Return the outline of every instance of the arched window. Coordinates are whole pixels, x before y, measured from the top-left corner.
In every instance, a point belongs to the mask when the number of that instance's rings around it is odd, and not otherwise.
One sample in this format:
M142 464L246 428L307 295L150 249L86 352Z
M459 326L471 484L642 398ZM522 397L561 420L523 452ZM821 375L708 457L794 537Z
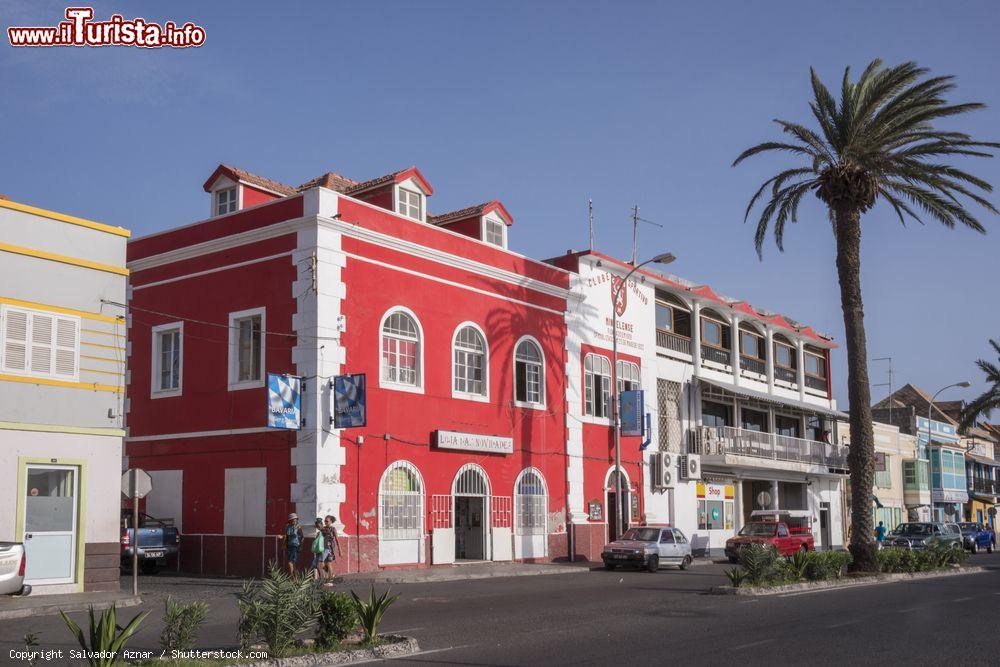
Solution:
M515 378L515 401L519 403L538 405L544 404L544 370L542 354L540 348L535 341L529 338L524 338L516 345L515 352L514 374Z
M610 417L611 391L611 369L610 362L606 357L594 354L586 354L584 362L585 396L585 414L591 416L602 418Z
M489 484L484 470L476 464L471 463L465 465L459 470L453 483L453 487L452 491L453 495L470 496L486 496L490 495Z
M487 396L487 347L484 337L477 328L471 325L464 325L459 328L456 334L453 346L453 388L455 393L470 396L483 397Z
M641 389L640 373L638 365L632 362L624 361L619 360L616 365L617 392L619 394L624 391L638 390Z
M522 471L515 485L515 501L516 533L522 535L546 534L546 510L547 506L545 485L540 472L533 468L529 468Z
M381 355L382 367L381 378L384 383L413 387L421 387L420 348L420 330L414 317L402 310L394 310L383 321L381 332Z
M379 490L379 537L384 540L420 539L423 516L423 491L419 471L408 461L396 461L389 466L383 475Z

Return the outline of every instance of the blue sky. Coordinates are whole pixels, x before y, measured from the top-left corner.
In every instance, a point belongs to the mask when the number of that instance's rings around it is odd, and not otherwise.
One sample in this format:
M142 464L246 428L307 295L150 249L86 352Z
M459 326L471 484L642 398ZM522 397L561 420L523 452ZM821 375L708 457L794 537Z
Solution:
M139 235L204 218L209 205L200 185L220 161L294 185L329 170L362 180L416 163L435 186L432 212L500 198L514 215L511 248L540 259L587 245L587 199L594 199L597 248L626 258L631 251L630 206L664 227L640 229L641 255L670 250L679 257L671 272L802 321L843 340L832 236L819 202L805 204L799 225L788 229L784 255L769 244L762 263L753 252L753 226L742 224L744 207L758 184L790 161L767 156L735 169L729 165L742 148L777 135L769 119L808 120L809 65L835 88L846 64L858 71L874 56L893 64L907 59L960 78L956 101L981 100L991 107L948 126L1000 141L1000 91L996 76L1000 6L991 2L841 2L833 12L827 3L427 2L172 2L95 3L97 19L115 12L155 20L195 21L208 31L205 47L184 50L94 49L14 50L0 45L1 192L13 199L128 227ZM1000 337L996 276L1000 220L983 213L989 235L915 224L905 228L881 205L864 218L863 276L870 357L893 356L897 386L908 381L932 390L957 380L974 380L973 390L952 390L946 398L972 398L983 386L973 361L989 354L988 337ZM7 0L0 11L4 25L55 25L66 5L45 1ZM835 391L846 407L846 352L834 354ZM1000 188L1000 161L968 165ZM873 382L885 382L885 364L872 364Z

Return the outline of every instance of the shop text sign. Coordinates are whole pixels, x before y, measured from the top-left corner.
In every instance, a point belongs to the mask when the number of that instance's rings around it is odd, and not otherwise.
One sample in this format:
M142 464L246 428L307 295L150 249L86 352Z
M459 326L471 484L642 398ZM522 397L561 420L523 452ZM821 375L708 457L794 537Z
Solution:
M437 447L443 449L449 449L502 454L512 454L514 450L514 443L513 438L508 437L474 434L451 431L437 430Z

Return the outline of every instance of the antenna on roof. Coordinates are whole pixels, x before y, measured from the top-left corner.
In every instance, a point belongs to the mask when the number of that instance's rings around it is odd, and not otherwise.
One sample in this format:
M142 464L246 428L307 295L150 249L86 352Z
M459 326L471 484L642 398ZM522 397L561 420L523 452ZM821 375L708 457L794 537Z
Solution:
M888 408L888 415L889 423L892 424L893 380L892 356L886 356L888 357L873 358L872 361L888 361L888 372L887 370L888 379L888 383L882 383L871 385L875 387L880 387L887 386L889 391Z
M588 209L589 231L589 250L592 251L594 250L594 236L593 213L593 208L592 199L588 199Z
M631 264L635 266L637 262L637 231L638 223L641 222L661 228L664 226L663 225L653 221L639 217L638 214L638 205L633 205L632 210L633 240L633 244Z

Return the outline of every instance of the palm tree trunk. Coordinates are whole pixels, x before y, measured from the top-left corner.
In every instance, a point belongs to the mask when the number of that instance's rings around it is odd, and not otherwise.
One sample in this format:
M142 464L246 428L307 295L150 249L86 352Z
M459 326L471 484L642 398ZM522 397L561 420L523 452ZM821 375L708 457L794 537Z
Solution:
M850 409L850 448L848 458L850 473L851 507L851 522L852 528L849 549L853 557L852 570L866 572L876 571L875 548L872 537L873 527L874 438L867 361L867 350L860 276L860 247L861 241L860 210L847 204L839 204L833 209L837 251L836 261L841 292L848 360L848 394Z

